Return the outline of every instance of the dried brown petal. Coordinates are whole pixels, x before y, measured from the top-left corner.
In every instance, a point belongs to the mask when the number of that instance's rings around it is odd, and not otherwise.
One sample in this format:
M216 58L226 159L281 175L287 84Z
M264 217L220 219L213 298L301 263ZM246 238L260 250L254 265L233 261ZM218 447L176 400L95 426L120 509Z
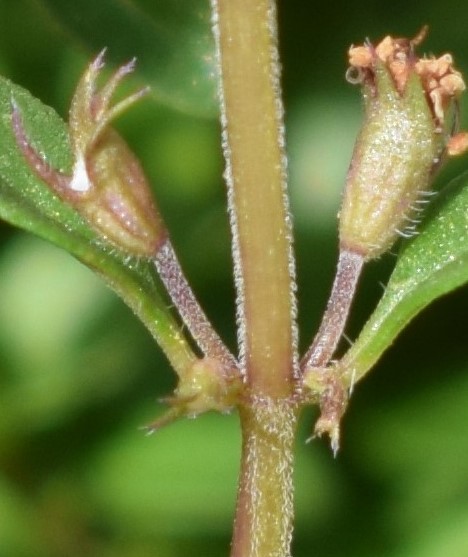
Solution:
M420 78L439 128L443 125L446 113L451 101L466 88L461 73L454 69L452 56L447 53L439 57L421 58L416 57L414 53L414 47L421 43L427 32L427 27L423 27L416 37L412 39L398 38L387 36L375 46L368 44L360 46L353 46L349 51L349 62L352 67L359 70L366 69L368 81L375 82L375 72L378 64L383 63L388 70L395 84L396 89L400 94L404 94L411 75L415 72Z
M450 156L457 156L463 154L468 151L468 132L460 132L449 139L447 146L447 154Z

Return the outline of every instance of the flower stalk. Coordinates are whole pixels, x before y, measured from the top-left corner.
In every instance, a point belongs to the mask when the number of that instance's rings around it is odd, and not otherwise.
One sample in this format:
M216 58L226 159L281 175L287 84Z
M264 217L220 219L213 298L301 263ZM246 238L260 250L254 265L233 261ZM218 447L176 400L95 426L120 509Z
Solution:
M237 362L224 343L214 329L201 308L183 273L171 243L167 238L158 251L153 260L159 275L184 322L204 354L221 363L229 375L237 375Z
M323 316L320 327L310 347L302 359L301 368L305 370L309 368L322 368L326 366L332 357L336 347L342 336L354 295L364 262L364 258L359 254L343 249L339 252L339 258L334 282L327 307Z

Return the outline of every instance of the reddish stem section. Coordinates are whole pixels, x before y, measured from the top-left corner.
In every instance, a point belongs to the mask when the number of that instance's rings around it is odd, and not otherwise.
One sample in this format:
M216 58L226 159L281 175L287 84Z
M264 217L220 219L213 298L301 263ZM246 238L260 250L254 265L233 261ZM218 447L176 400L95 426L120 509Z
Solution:
M302 372L311 367L323 367L327 365L334 353L343 332L354 296L357 283L361 273L365 257L357 253L341 248L335 279L330 297L319 329L310 347L306 353L301 363Z
M182 319L204 355L217 360L223 364L227 369L236 370L238 366L234 357L213 328L199 304L182 271L180 264L169 240L165 240L154 259L154 263L159 275L167 290Z

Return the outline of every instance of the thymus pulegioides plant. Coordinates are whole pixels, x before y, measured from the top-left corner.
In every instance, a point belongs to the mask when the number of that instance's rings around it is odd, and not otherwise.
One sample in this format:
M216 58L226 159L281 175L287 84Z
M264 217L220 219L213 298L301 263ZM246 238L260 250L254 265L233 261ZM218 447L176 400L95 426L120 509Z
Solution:
M72 155L57 165L42 148L31 120L32 109L40 120L51 115L18 87L3 80L0 90L3 113L8 115L1 130L6 158L26 169L25 187L7 167L1 169L0 217L35 232L65 248L98 273L124 299L153 334L180 380L172 397L166 399L171 409L147 427L150 433L177 418L212 411L239 411L243 440L240 479L231 556L236 557L290 556L293 513L293 445L300 410L307 405L319 405L321 413L314 430L317 435L328 434L335 454L339 447L339 427L352 390L411 318L436 297L468 281L468 199L463 176L450 187L424 218L422 211L433 197L432 178L446 157L463 153L468 147L468 134L457 132L458 98L465 85L449 54L421 58L415 53L427 30L410 39L386 37L376 45L369 42L349 49L348 81L361 85L364 102L364 118L349 167L339 217L339 258L334 284L319 330L305 354L299 358L296 318L295 264L287 189L286 156L274 1L211 0L212 22L216 46L223 147L237 299L238 355L232 354L209 322L183 274L162 217L137 158L111 125L113 119L144 95L145 88L113 104L115 90L126 75L134 71L134 61L122 66L103 84L98 83L104 63L104 50L87 66L73 97L66 134L57 132L59 149ZM405 241L397 265L379 305L348 352L338 360L333 359L344 329L363 264L386 253L401 235ZM171 299L178 319L159 296L160 282ZM50 124L63 131L59 122Z

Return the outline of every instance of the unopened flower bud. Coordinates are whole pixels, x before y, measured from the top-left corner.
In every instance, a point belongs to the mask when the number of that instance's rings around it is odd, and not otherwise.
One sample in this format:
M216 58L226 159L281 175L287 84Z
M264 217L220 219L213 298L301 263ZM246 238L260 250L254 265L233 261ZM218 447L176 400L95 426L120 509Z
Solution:
M451 56L447 54L438 58L418 59L413 48L424 38L425 30L412 40L386 37L375 47L369 43L349 49L350 66L348 80L362 84L365 107L365 120L357 140L348 174L340 216L340 248L361 254L365 260L377 257L392 245L399 235L408 237L415 233L418 214L427 201L432 175L442 159L450 133L446 129L446 116L458 95L465 87L461 74L454 70ZM453 151L461 152L460 142L454 141Z
M17 143L32 168L54 191L60 198L69 203L85 218L90 225L115 246L133 255L147 257L154 256L167 235L163 224L152 198L151 191L138 160L120 136L109 125L112 119L141 97L147 90L140 90L111 107L110 100L121 79L134 69L134 61L119 68L102 88L97 92L96 82L103 65L104 50L89 66L80 80L72 101L69 123L69 131L74 160L72 176L68 176L51 168L35 150L27 138L18 107L13 104L12 124Z
M181 379L172 397L166 397L163 401L170 404L171 408L159 418L144 428L151 434L182 416L193 417L209 411L214 410L226 413L239 403L242 382L239 376L231 373L226 373L226 368L218 361L208 357L196 361Z

